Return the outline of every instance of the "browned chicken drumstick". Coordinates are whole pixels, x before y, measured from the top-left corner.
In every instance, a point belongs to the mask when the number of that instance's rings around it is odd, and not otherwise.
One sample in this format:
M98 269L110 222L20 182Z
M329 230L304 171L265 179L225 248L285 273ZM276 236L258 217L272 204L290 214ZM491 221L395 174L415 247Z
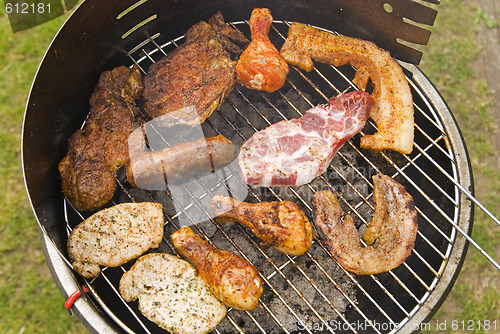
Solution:
M217 249L192 231L190 228L185 226L180 229L171 235L171 239L177 251L195 265L204 281L210 286L211 291L215 296L219 300L228 306L236 309L248 311L255 308L263 291L263 288L259 273L252 264L227 251Z
M310 222L304 213L295 203L287 201L264 202L255 204L239 201L227 196L217 195L212 198L212 212L217 217L216 220L221 223L232 221L236 221L248 227L255 235L281 252L292 255L303 255L311 246L314 235Z

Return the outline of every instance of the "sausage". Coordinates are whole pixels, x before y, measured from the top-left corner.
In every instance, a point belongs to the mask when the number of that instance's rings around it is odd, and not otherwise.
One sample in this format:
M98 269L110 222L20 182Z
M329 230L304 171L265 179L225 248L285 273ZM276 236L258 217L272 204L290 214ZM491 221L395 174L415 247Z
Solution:
M179 144L156 151L143 152L132 157L127 167L127 181L133 186L151 190L162 190L167 183L173 184L182 182L190 178L205 175L227 165L234 159L235 153L235 149L232 142L220 134L216 137L202 138L189 142Z

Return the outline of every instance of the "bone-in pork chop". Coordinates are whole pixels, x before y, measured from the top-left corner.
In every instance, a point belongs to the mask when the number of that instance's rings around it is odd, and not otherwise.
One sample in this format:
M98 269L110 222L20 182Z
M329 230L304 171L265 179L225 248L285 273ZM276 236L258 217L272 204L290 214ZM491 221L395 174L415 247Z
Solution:
M301 118L278 122L263 130L256 133L242 145L238 158L241 177L247 184L257 186L290 185L294 186L308 183L315 177L325 172L330 162L343 144L363 128L373 104L373 100L367 92L355 91L331 98L328 105L321 105L308 110Z

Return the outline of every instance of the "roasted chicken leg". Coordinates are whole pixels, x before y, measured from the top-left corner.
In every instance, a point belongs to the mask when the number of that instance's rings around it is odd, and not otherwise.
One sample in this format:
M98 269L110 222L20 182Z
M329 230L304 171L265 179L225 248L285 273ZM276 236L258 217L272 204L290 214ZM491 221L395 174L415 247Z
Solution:
M120 168L129 162L129 154L127 141L134 128L135 115L138 111L134 101L142 94L142 77L137 65L130 68L120 66L110 71L103 71L90 99L90 114L83 129L77 130L71 137L68 144L68 153L60 162L58 167L61 177L61 184L63 192L77 210L91 211L100 208L112 199L116 188L115 175Z
M171 235L171 239L177 251L195 265L204 281L210 286L211 291L216 297L219 300L228 306L236 309L249 311L255 308L262 293L263 288L259 273L252 264L227 251L217 249L192 231L190 228L185 226L180 229Z
M287 201L277 202L265 202L254 204L239 201L227 196L215 195L212 200L212 212L217 217L216 220L221 223L232 221L236 221L248 227L257 237L284 253L292 255L303 255L311 246L314 235L310 222L304 213L295 203Z
M261 91L273 92L282 87L286 79L289 69L287 62L281 56L276 48L269 39L268 34L273 21L270 10L266 8L255 8L252 12L249 22L251 33L251 42L242 54L239 59L236 66L236 74L238 82L244 85L248 88Z

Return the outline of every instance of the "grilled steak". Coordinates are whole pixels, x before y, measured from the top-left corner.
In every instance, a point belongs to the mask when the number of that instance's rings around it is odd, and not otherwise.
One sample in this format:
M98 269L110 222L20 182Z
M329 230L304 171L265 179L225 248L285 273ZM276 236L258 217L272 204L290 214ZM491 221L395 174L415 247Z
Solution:
M145 202L141 203L124 203L99 211L85 220L72 230L67 243L68 256L73 263L74 270L84 277L89 278L97 277L100 272L100 265L111 267L115 267L125 263L139 256L149 249L158 247L163 237L163 216L162 205L157 203Z
M158 121L161 125L168 126L178 124L185 124L194 126L205 121L222 102L234 86L236 62L230 58L230 54L241 53L240 48L232 42L242 43L247 41L243 34L229 26L224 21L221 13L217 13L206 22L202 21L191 27L186 34L186 42L151 66L144 78L144 88L145 109L148 115L154 118L162 116Z
M134 129L134 113L135 105L134 101L142 91L142 79L138 67L128 68L123 65L110 71L106 71L101 74L100 79L90 99L91 110L90 115L83 129L76 131L69 140L68 153L60 162L58 167L61 177L62 188L64 193L77 210L92 210L100 208L112 198L116 187L115 178L116 171L129 162L128 138Z

